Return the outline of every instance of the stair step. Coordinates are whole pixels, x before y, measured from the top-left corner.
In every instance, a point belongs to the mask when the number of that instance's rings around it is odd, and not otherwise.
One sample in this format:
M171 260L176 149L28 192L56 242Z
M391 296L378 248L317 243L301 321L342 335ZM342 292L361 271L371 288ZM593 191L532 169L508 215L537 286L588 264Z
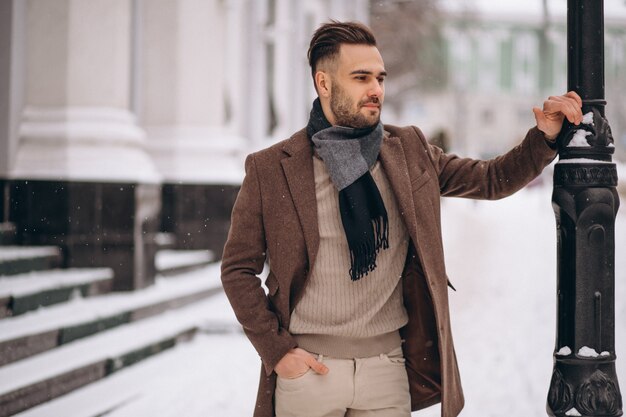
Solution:
M53 269L62 265L62 256L60 248L52 246L36 246L32 247L20 246L0 246L0 276L13 275L37 271Z
M245 379L253 381L257 377L258 367L258 356L241 331L241 327L236 319L225 294L223 292L205 301L206 311L202 314L207 322L200 327L193 340L129 368L76 390L63 396L20 413L15 417L43 417L58 416L91 417L115 415L124 408L129 407L123 414L132 416L195 415L202 408L197 408L198 404L190 404L186 407L180 403L182 392L187 399L189 393L196 391L201 395L205 410L211 410L205 405L213 399L218 402L229 391L227 387L233 387ZM155 403L155 396L161 404L166 403L170 397L177 397L179 401L177 407L154 407L150 410L144 410L139 403ZM207 383L207 378L220 381L221 390L210 389L203 394L197 387ZM230 329L217 335L206 328ZM253 404L255 393L251 391L245 404ZM235 354L238 361L223 361L226 356ZM240 412L232 415L249 415L250 413ZM171 381L177 381L175 389L171 386ZM186 412L195 409L195 414ZM210 411L208 415L216 415ZM231 372L225 373L228 368Z
M158 272L162 275L172 275L190 271L196 269L201 268L215 261L215 257L214 253L208 250L172 250L168 249L158 251L155 258L155 266Z
M86 297L109 292L112 286L113 272L110 268L82 268L80 269L61 269L45 271L40 271L6 277L0 277L0 318L19 315L43 306L48 306L67 301L76 296Z
M139 322L127 324L119 327L66 345L30 358L13 363L0 368L0 417L9 416L55 398L114 373L119 370L176 345L180 340L189 340L213 308L210 299L186 307L171 311Z
M180 307L221 292L221 283L219 279L219 265L215 264L175 278L158 277L154 286L131 292L105 294L88 298L77 298L65 303L39 309L25 314L0 320L0 365L9 363L49 350L61 345L128 323L156 315L170 309Z
M0 245L12 245L15 243L16 235L16 228L14 224L9 222L0 222Z

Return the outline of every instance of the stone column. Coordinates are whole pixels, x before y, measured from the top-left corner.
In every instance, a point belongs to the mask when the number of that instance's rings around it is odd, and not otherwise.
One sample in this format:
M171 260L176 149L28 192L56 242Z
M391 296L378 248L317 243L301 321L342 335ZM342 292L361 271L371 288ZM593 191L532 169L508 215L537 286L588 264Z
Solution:
M17 146L17 130L19 122L19 110L22 106L23 87L23 57L19 46L23 44L23 23L24 3L17 0L0 1L0 91L6 93L0 95L0 223L8 220L9 185L7 181L9 177Z
M138 97L141 123L148 134L149 150L164 180L162 193L163 201L162 230L174 234L177 248L192 249L211 249L219 258L229 228L230 212L240 182L243 177L243 156L248 145L238 134L234 121L241 122L240 106L252 99L251 93L226 79L231 76L225 65L231 61L234 75L250 69L241 66L238 54L245 46L238 42L241 36L231 37L234 29L244 35L247 30L244 24L235 28L228 26L241 15L234 16L228 11L234 8L237 13L243 12L242 3L213 0L151 0L139 2L141 21ZM226 86L237 87L234 92Z
M275 0L276 10L275 17L269 38L274 45L273 52L274 69L272 86L274 109L276 116L275 136L281 139L289 137L292 133L302 128L307 123L312 100L309 94L313 88L313 83L307 59L307 52L311 34L305 29L306 25L302 3L285 0Z
M13 31L12 29L13 5L12 1L0 2L0 90L8 93L0 95L0 176L5 177L9 171L9 164L11 153L11 138L10 107L12 78L11 63L11 55ZM3 219L0 211L0 223ZM4 208L0 203L0 210Z
M18 241L27 244L57 244L63 249L67 266L109 266L115 270L115 289L132 289L149 285L154 279L154 239L160 207L160 177L145 149L145 132L139 128L130 109L132 26L132 0L26 0L24 17L25 37L23 46L25 70L24 89L24 107L21 115L18 146L14 165L11 169L10 202L10 218L18 225Z
M253 148L259 149L268 145L266 140L270 135L269 123L270 115L270 110L268 92L268 73L276 69L268 67L268 49L266 25L268 20L268 10L269 0L244 0L245 9L243 11L244 26L238 30L243 30L244 39L243 48L238 48L238 53L243 53L244 73L244 82L245 88L243 95L244 135L248 140Z

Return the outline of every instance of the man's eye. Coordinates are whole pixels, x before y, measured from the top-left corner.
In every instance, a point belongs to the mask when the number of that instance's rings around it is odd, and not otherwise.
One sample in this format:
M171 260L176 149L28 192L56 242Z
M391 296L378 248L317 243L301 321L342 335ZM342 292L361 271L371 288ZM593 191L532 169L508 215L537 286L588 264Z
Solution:
M354 78L360 81L362 81L366 80L366 77L364 76L358 76L356 77Z
M382 78L382 77L378 79L378 82L382 84L385 80L385 78Z

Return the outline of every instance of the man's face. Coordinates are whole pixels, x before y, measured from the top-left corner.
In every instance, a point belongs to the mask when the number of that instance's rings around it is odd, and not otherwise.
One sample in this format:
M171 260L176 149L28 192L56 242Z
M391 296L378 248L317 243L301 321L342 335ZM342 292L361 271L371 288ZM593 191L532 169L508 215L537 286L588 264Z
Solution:
M386 74L382 57L375 46L342 44L340 48L340 52L336 70L331 77L332 81L330 91L330 109L335 120L328 120L334 125L358 128L373 126L379 122L384 96L384 81Z

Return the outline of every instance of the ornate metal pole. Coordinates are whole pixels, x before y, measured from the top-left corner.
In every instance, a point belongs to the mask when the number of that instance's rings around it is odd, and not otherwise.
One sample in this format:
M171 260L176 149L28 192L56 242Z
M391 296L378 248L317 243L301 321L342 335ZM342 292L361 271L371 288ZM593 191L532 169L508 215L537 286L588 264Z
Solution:
M575 90L583 99L584 123L576 127L566 122L558 141L560 158L555 168L554 177L553 205L557 222L557 333L553 372L547 402L547 411L550 416L595 416L610 417L623 415L621 395L615 369L615 318L614 223L619 204L616 166L612 162L614 147L610 128L605 117L603 0L568 0L568 90Z

